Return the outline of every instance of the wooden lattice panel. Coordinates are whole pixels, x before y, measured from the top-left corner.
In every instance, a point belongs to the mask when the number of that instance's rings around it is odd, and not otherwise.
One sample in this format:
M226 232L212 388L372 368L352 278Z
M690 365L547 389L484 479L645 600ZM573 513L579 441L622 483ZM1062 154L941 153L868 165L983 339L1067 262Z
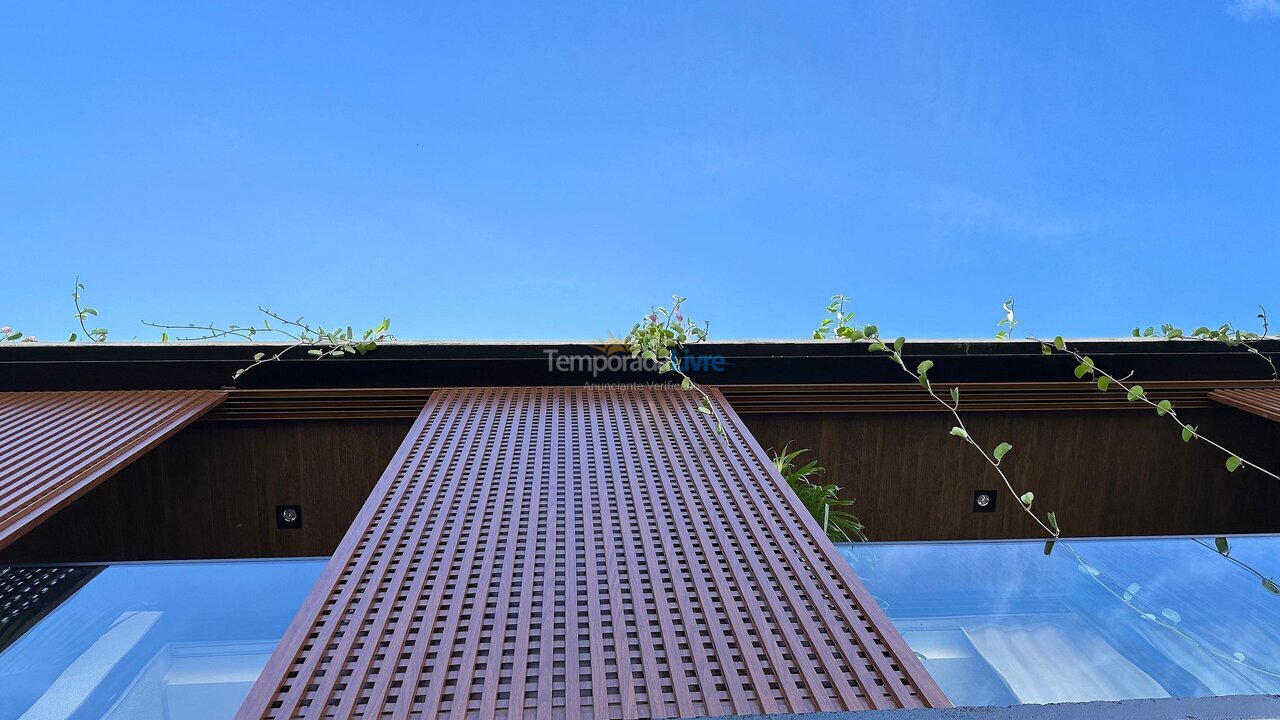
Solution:
M829 542L816 529L726 402L715 396L727 419L725 436L719 437L691 394L673 387L452 388L435 392L249 696L240 717L515 718L657 718L946 705L946 700Z

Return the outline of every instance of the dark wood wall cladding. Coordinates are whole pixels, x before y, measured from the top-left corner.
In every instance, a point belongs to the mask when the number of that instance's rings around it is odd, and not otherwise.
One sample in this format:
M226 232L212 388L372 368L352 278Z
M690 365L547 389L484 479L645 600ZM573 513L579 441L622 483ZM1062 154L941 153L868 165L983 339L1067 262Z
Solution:
M0 562L32 562L318 555L331 554L411 424L409 419L239 420L210 417L191 424L0 552ZM1173 425L1144 411L1094 411L982 412L966 416L974 433L988 448L1005 439L1016 446L1005 462L1036 496L1037 507L1056 510L1067 533L1076 536L1280 531L1280 484L1246 470L1226 474L1220 456L1200 444L1183 445ZM1035 536L1034 528L1010 505L1016 501L1001 489L996 513L972 513L973 490L998 488L999 480L962 442L948 435L949 419L941 413L743 413L746 424L765 447L809 448L856 505L874 540L997 538ZM1229 407L1189 409L1185 414L1212 435L1239 447L1268 467L1280 467L1280 425ZM304 526L291 530L275 529L275 505L301 504Z
M1280 532L1280 483L1245 469L1233 474L1223 468L1224 457L1201 443L1183 444L1176 425L1149 412L1096 411L970 413L965 420L974 438L990 449L1003 440L1015 445L1004 462L1018 489L1034 491L1037 510L1055 510L1066 536ZM1039 529L1019 511L997 476L966 443L950 435L951 417L938 413L743 414L743 420L764 447L778 449L790 442L793 449L805 448L828 469L827 480L842 486L844 497L856 498L855 513L866 523L872 540L916 540L1039 537ZM1280 467L1280 425L1233 409L1186 410L1183 415L1207 434L1269 468ZM996 512L972 512L975 490L999 489Z
M30 562L328 555L334 550L410 426L409 420L378 419L374 420L256 421L201 420L186 428L1 552L0 562ZM276 529L275 506L295 504L302 507L301 529Z

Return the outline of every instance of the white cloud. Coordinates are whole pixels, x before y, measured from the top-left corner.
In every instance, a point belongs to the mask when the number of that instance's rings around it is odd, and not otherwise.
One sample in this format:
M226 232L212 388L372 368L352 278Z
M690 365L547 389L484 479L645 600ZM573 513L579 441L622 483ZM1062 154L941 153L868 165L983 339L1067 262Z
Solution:
M1280 0L1233 0L1229 8L1229 12L1237 17L1248 20L1270 18L1280 18Z
M988 194L964 187L949 187L944 189L931 208L950 231L968 234L999 234L1034 241L1043 246L1057 246L1075 237L1094 232L1101 226L1101 218L1095 213L1070 210L1038 199L1029 195L1013 197Z

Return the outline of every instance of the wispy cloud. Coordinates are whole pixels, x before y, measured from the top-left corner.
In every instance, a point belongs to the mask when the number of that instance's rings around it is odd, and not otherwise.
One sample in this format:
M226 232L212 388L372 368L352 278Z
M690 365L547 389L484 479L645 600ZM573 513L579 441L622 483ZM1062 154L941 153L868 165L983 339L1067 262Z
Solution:
M968 234L998 234L1018 237L1048 246L1057 245L1071 238L1098 230L1100 219L1094 214L1065 209L1029 196L1007 197L980 192L964 187L950 187L943 190L933 206L933 210L946 224L950 230Z
M1230 13L1239 18L1247 20L1262 19L1280 19L1280 0L1233 0L1228 8Z

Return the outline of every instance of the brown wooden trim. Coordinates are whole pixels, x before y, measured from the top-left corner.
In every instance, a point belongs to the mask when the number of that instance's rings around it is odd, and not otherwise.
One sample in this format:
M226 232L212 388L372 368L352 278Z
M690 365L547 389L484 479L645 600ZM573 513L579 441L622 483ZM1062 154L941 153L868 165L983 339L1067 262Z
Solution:
M739 413L856 413L947 412L915 383L893 384L719 386ZM1110 410L1148 410L1148 406L1128 401L1125 393L1114 389L1106 392L1099 391L1092 382L983 383L935 384L945 395L953 387L960 388L963 407L968 412ZM1180 408L1211 407L1209 392L1223 387L1242 388L1280 387L1280 383L1269 381L1210 382L1189 380L1185 381L1154 381L1142 383L1149 395L1171 401Z
M435 387L414 388L339 388L320 390L228 390L228 399L208 415L209 420L269 420L363 418L415 418ZM725 398L741 413L853 413L946 412L914 383L866 383L854 384L718 385ZM1104 410L1144 410L1148 406L1128 402L1123 391L1099 392L1091 382L992 383L958 383L966 411L977 412ZM1276 381L1186 381L1150 381L1142 384L1149 393L1183 408L1213 407L1209 394L1215 390L1280 388ZM951 385L937 384L948 391Z
M1215 402L1263 417L1273 421L1280 422L1280 388L1256 388L1254 389L1217 389L1208 394L1209 399Z
M228 390L226 401L207 417L213 420L320 420L354 418L387 418L412 419L417 417L434 388L398 388L374 389L362 388L306 389Z
M362 716L444 718L686 718L764 713L941 706L946 700L829 542L819 532L719 393L713 395L727 419L725 436L717 436L692 395L672 386L449 388L434 393L240 710L241 719Z
M190 391L115 391L0 393L0 548L7 544L104 481L125 466L201 416L225 398L221 391L194 390Z

